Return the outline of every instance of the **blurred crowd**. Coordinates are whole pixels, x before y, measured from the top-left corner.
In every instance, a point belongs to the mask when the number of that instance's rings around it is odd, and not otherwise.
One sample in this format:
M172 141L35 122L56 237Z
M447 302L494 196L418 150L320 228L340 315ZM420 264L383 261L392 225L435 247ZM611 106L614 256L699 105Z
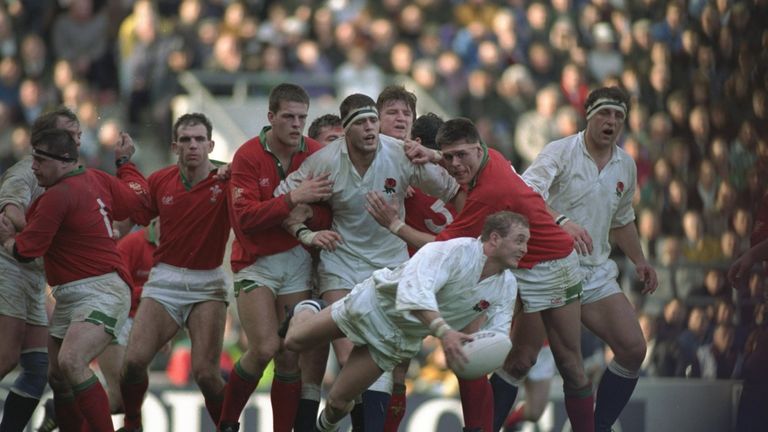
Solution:
M524 0L283 0L8 0L0 8L0 173L29 151L29 124L42 112L61 103L75 110L83 126L81 154L88 165L112 171L112 148L121 130L128 130L142 141L166 150L170 135L171 99L182 91L175 77L184 70L203 69L228 73L247 72L296 73L319 78L306 88L312 97L343 96L359 91L375 97L393 75L407 76L450 114L470 117L479 127L486 143L504 153L522 172L548 141L579 131L584 125L584 102L590 87L617 84L631 93L632 103L622 147L636 160L638 171L637 220L644 251L656 263L661 289L651 297L632 295L649 342L648 376L735 377L753 331L765 327L766 293L764 269L755 269L745 286L733 291L725 276L729 263L747 248L756 208L768 184L768 28L768 0L553 0L548 2ZM414 374L418 389L446 388L437 355L430 351ZM627 292L639 293L629 271L624 272ZM593 352L606 356L599 345Z

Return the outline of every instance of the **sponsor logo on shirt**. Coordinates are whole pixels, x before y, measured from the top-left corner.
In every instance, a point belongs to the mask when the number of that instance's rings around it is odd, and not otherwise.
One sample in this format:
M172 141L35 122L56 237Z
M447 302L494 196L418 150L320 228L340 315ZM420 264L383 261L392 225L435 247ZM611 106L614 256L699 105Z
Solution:
M237 202L242 196L243 190L243 188L238 187L234 187L232 191L232 200L233 202Z
M564 301L562 297L554 297L550 299L550 304L553 305L560 305L564 303Z
M270 185L270 180L268 177L264 177L259 179L259 186L262 187L269 187Z
M171 195L165 195L161 200L162 204L165 205L172 205L173 203L173 196Z
M221 189L220 185L217 184L209 188L211 192L210 202L212 203L216 203L219 197L223 192L222 187Z

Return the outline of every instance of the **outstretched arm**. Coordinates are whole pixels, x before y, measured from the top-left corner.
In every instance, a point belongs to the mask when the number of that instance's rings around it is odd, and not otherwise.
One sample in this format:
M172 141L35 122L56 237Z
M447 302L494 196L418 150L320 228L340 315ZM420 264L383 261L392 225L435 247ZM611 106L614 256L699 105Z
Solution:
M411 227L401 220L398 214L398 208L395 203L390 202L384 198L377 191L373 191L366 195L367 201L366 208L375 220L382 226L388 229L395 235L399 237L412 247L416 249L420 248L425 244L435 240L435 235L419 231Z

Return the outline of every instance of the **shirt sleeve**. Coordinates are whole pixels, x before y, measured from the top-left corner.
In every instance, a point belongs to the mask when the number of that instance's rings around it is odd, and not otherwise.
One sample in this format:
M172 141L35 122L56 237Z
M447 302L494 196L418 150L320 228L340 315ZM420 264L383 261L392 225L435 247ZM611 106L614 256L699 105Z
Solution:
M17 163L7 170L0 186L0 210L9 204L16 205L25 212L31 203L34 196L35 189L38 188L37 181L28 164Z
M618 228L627 225L635 220L635 215L632 203L636 188L636 167L634 161L631 161L631 163L627 163L626 169L629 175L629 183L619 201L619 204L611 222L611 228Z
M430 163L419 165L406 161L412 166L413 170L410 180L410 184L418 188L432 197L440 199L444 202L450 202L459 190L459 186L455 179L442 167L436 164Z
M43 256L48 250L63 221L68 209L70 201L64 190L59 189L50 193L44 193L30 209L27 226L15 237L17 251L21 256L35 258Z
M533 189L541 195L544 200L548 199L550 187L558 176L562 168L556 156L552 150L552 145L547 145L522 175L523 180Z
M409 261L405 265L402 278L398 284L395 305L398 311L426 310L439 311L436 295L446 284L451 276L460 266L455 265L455 254L449 253L436 245L420 251Z
M260 170L258 164L252 162L244 156L233 159L231 177L229 182L231 223L245 233L272 228L279 226L292 210L285 195L287 192L273 196L264 196L259 185Z
M122 220L130 218L136 223L146 226L157 213L156 209L153 208L153 202L151 199L149 183L138 170L133 163L125 163L117 171L117 178L120 180L111 182L111 192L113 196L113 212L112 216L114 220Z
M483 202L473 199L469 197L462 210L456 217L456 219L436 236L435 240L441 241L461 237L476 237L480 235L484 223L487 216L500 210Z

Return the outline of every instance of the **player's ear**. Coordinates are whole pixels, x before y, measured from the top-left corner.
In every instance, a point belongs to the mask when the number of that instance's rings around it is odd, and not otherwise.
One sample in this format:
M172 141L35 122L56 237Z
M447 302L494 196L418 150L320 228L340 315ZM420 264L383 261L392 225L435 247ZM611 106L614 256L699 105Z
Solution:
M208 145L208 153L210 154L214 148L215 144L216 143L212 140L209 140Z

